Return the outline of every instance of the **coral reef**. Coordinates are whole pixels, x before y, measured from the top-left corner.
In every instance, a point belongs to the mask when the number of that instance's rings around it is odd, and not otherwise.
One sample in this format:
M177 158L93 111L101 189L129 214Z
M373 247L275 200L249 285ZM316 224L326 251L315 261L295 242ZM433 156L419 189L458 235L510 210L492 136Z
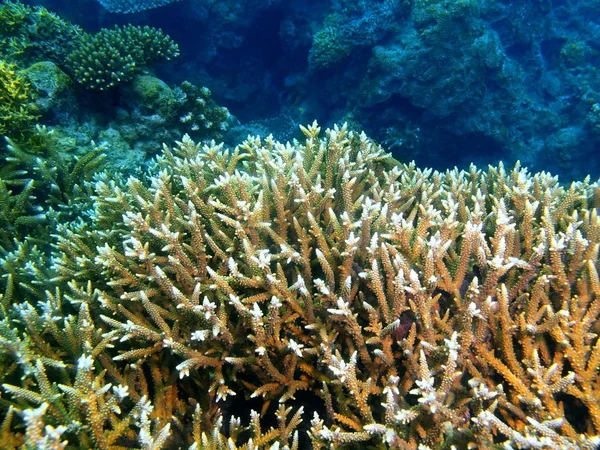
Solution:
M314 3L265 0L191 0L164 11L164 19L156 14L146 13L169 33L168 22L177 24L172 29L187 56L186 63L177 68L177 81L184 78L198 85L206 86L243 121L276 120L279 114L292 117L295 125L278 136L290 135L300 123L316 118L328 125L352 119L379 142L403 133L408 122L412 130L420 129L418 143L414 147L398 146L393 151L398 158L416 158L419 164L442 169L475 161L482 166L500 160L513 164L518 159L531 168L556 171L565 179L578 179L600 170L592 105L600 102L597 68L600 63L596 44L600 36L593 1L567 2L515 2L508 0L476 1L330 0ZM582 156L588 163L584 166L566 162L565 153ZM566 146L554 144L574 128L580 129Z
M141 27L130 25L105 29L93 35L86 34L78 42L76 47L66 60L66 64L76 81L91 89L105 90L132 79L135 73L144 66L154 61L176 57L179 53L177 44L160 30L146 26Z
M22 153L57 162L55 151L42 148L48 143L43 136L36 136L35 119L52 131L52 147L61 149L61 160L71 161L73 156L83 157L86 149L101 149L107 156L104 161L111 169L124 170L141 165L159 149L162 142L172 142L187 132L196 140L222 139L224 133L234 121L228 110L218 105L211 97L210 90L186 82L171 87L151 74L146 65L160 59L168 59L178 54L178 47L170 38L156 28L129 26L104 29L95 34L89 34L41 6L31 7L9 0L0 7L0 53L7 61L2 63L4 94L0 132L10 131L9 136ZM12 163L2 172L8 187L15 184L10 178L15 174ZM21 164L21 169L33 174L31 160L28 156ZM100 91L115 87L111 96L102 96ZM8 149L11 158L19 158ZM89 94L80 88L91 88Z
M103 90L132 79L135 74L153 61L166 60L178 56L179 50L177 44L160 30L152 27L127 25L122 27L116 26L110 29L103 28L97 33L91 34L63 19L41 6L31 7L15 1L8 1L0 7L0 20L4 22L0 29L0 50L4 59L16 62L23 67L36 63L51 61L68 70L76 81L89 88Z
M345 60L352 54L371 47L389 34L394 30L396 21L405 11L405 5L401 2L391 0L382 2L346 1L337 2L333 8L334 12L325 17L321 28L314 34L311 48L308 56L309 66L312 70L321 70L329 68Z
M77 101L72 90L73 83L69 76L62 71L55 63L48 61L41 61L33 64L22 71L23 76L27 79L32 91L35 92L34 104L39 112L46 117L55 118L69 114L76 110Z
M345 59L351 53L351 46L347 43L343 43L343 38L340 34L340 29L334 25L324 27L315 34L309 57L309 61L312 68L316 70L325 69Z
M235 121L227 109L220 106L212 99L210 90L205 87L199 87L185 81L177 85L170 86L156 77L146 74L135 75L131 83L119 87L116 92L119 97L119 108L115 119L110 122L106 128L90 138L109 149L118 149L120 155L132 155L132 150L142 153L144 159L154 156L164 142L172 142L187 133L196 141L222 140L225 133ZM119 164L125 169L129 165ZM115 155L118 160L123 156ZM133 164L134 168L140 164Z
M0 8L0 132L8 135L0 159L0 448L84 448L337 449L368 448L438 449L487 448L593 449L600 447L600 262L600 184L586 179L565 186L546 172L531 174L519 165L437 172L398 162L357 128L367 118L387 146L411 158L430 144L433 127L456 136L483 136L508 151L536 160L543 152L566 172L582 154L572 150L600 133L600 91L596 75L597 45L581 31L589 26L572 19L585 10L543 2L522 3L433 0L330 0L308 10L304 2L203 0L193 2L195 20L176 24L194 28L199 61L209 62L192 81L172 85L143 70L151 61L176 56L179 47L159 29L129 25L88 34L45 9L6 0ZM231 149L216 142L236 120L213 100L211 90L252 109L253 121L238 127L232 134L276 126L290 142L252 136ZM286 132L316 99L329 116L349 117L353 124L323 130L315 123L301 129L301 140ZM170 1L100 0L109 10L125 13L162 6ZM288 102L283 115L260 118L279 101ZM197 67L187 63L177 68L178 82ZM175 146L159 145L189 132ZM553 28L562 19L572 28ZM72 80L91 90L73 88Z
M530 164L535 157L535 146L519 137L527 134L525 127L531 124L531 117L525 119L524 112L532 109L533 97L523 85L524 70L508 56L498 33L485 19L491 6L472 1L445 1L414 2L409 23L387 43L374 47L367 72L361 81L360 104L366 108L400 99L409 102L416 117L429 115L431 123L451 123L449 133L485 136L490 139L487 147L500 146ZM443 157L444 149L432 159ZM402 128L403 124L395 124L390 127Z
M15 64L9 64L0 59L0 134L25 139L29 137L34 126L34 122L38 116L36 115L37 109L33 103L35 95L31 92L30 85L24 77L18 73Z
M177 105L177 96L169 86L163 81L157 78L147 74L141 74L134 77L132 83L123 89L121 102L129 106L138 107L141 113L147 115L157 114L166 119L174 118Z
M26 20L32 9L19 2L15 2L8 0L0 7L0 32L5 33L10 33L20 28Z
M211 91L206 87L198 87L188 81L184 81L177 88L180 106L178 112L180 122L186 125L186 133L190 135L194 140L205 139L209 137L216 140L222 140L223 135L230 125L231 114L227 108L218 106L211 97Z
M144 10L156 8L170 4L181 0L97 0L101 5L109 11L115 13L132 13L139 12Z
M9 286L1 298L0 349L4 441L11 446L109 448L318 448L494 448L595 448L600 441L599 307L600 185L586 180L564 187L548 173L530 174L522 168L433 172L398 163L364 135L339 126L322 133L317 124L302 128L304 139L287 144L255 137L230 150L214 143L199 145L186 136L173 149L166 146L150 168L127 180L105 173L86 185L93 192L78 208L87 213L56 225L51 261L53 289L47 289L45 301L29 300Z
M0 9L0 52L4 58L12 62L17 62L23 66L39 61L48 60L58 63L62 63L78 41L83 32L81 28L64 20L52 12L41 6L31 7L16 1L4 1Z
M371 62L370 73L363 82L363 104L380 103L384 98L371 98L375 96L388 97L396 92L408 99L417 107L426 109L439 117L445 117L458 111L462 113L467 108L473 109L473 105L464 105L482 97L488 77L482 76L485 69L492 70L503 66L505 57L493 32L485 29L479 18L473 2L469 2L471 7L458 7L465 2L433 1L435 2L417 2L412 13L414 25L410 37L404 36L402 44L394 42L389 45L375 48ZM396 86L395 90L390 84Z
M149 75L138 75L133 79L132 83L121 90L121 105L132 112L137 131L140 132L140 125L154 117L159 116L165 123L165 127L180 135L188 134L195 140L222 140L223 134L228 128L232 117L227 108L219 106L211 97L211 91L206 87L199 87L187 81L181 83L171 88L164 81ZM170 141L176 140L177 136L171 136ZM156 122L152 133L156 133Z
M51 223L60 217L78 216L81 211L75 211L81 192L80 186L102 167L105 157L102 148L97 148L93 143L81 147L78 152L64 145L66 141L56 139L53 130L37 125L34 133L23 145L6 137L6 143L0 156L0 235L0 254L4 254L19 246L19 241L26 238L35 244L50 245Z

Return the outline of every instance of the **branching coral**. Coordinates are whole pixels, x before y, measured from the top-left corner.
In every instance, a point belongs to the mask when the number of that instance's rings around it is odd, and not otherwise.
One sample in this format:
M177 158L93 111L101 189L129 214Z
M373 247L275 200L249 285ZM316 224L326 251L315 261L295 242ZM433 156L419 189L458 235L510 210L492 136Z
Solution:
M12 299L4 323L4 359L18 363L2 381L14 411L49 405L42 418L72 444L116 445L113 430L118 429L130 445L205 448L298 448L303 442L315 449L342 448L353 443L381 448L490 448L499 444L514 448L595 448L600 436L600 374L598 250L600 246L600 187L586 180L566 188L548 174L529 175L523 168L434 172L396 163L366 136L337 127L323 134L316 124L302 129L305 140L288 144L253 137L231 151L218 144L198 145L187 138L162 152L149 174L123 181L105 176L97 179L90 219L60 226L53 263L57 282L68 285L68 296L52 295L39 306ZM46 388L41 356L66 365L56 368L63 380ZM229 420L236 398L259 402L254 411ZM70 427L57 405L77 414L78 428ZM239 433L248 414L251 433ZM272 403L280 404L274 416Z
M6 1L0 8L0 18L2 19L0 22L0 32L5 33L10 33L22 26L31 10L26 6L18 2Z
M76 314L64 315L62 294L58 291L54 294L48 294L47 301L41 303L44 313L40 314L28 303L21 304L17 313L25 325L26 332L23 338L6 318L0 323L0 339L3 357L12 356L22 373L31 381L31 385L17 386L9 383L17 367L2 372L4 391L10 394L14 401L13 410L20 410L25 405L40 405L35 408L24 409L22 415L26 424L25 443L33 448L63 448L68 442L63 442L62 446L52 447L48 441L51 437L76 436L78 445L84 448L117 448L116 439L137 441L149 448L159 448L168 436L169 424L154 432L148 417L152 410L146 398L133 395L133 403L127 414L122 413L121 406L129 396L128 387L121 385L113 385L104 381L106 371L94 371L94 359L113 341L113 332L103 336L95 327L87 303L81 303ZM50 382L51 373L57 374L60 383ZM137 439L130 427L138 427ZM4 423L11 420L10 411Z
M218 140L223 139L223 133L228 129L231 116L227 108L218 106L211 97L211 91L206 87L200 88L187 81L183 81L175 90L176 94L179 98L178 103L179 122L186 125L188 134L197 140L211 138Z
M5 58L26 64L43 60L50 60L70 70L75 80L89 88L104 90L131 79L139 69L155 61L171 59L179 54L178 45L159 29L146 26L136 26L130 25L102 30L95 34L86 33L81 29L42 7L29 7L18 2L8 1L0 9L0 18L3 23L0 27L0 48Z
M100 148L89 148L87 153L79 157L66 154L63 149L58 149L51 132L43 127L37 127L35 140L22 147L7 138L7 153L2 159L2 166L0 170L0 267L2 274L0 288L12 292L17 292L17 298L35 299L43 297L45 290L52 287L52 275L48 263L48 251L57 222L69 216L76 217L81 215L87 193L83 193L82 186L103 164L105 157Z
M0 7L0 49L6 59L27 63L48 59L58 63L63 62L83 33L79 27L68 22L41 6L30 7L19 2L10 0L5 2Z
M33 103L33 94L31 93L29 85L23 76L19 75L15 65L6 63L5 61L0 60L0 135L7 135L21 138L27 136L33 128L33 123L37 116L35 115L36 109Z
M79 155L70 154L59 146L58 142L54 139L52 130L37 125L35 139L23 145L6 138L6 154L4 158L4 164L0 171L0 179L3 179L7 186L16 187L23 186L35 182L37 193L42 198L42 202L53 206L64 205L76 197L78 187L102 167L105 157L103 150L92 142L83 154Z
M122 27L115 27L111 29L104 29L93 35L86 34L79 41L77 46L67 59L66 63L72 73L75 80L91 89L105 90L123 82L131 80L138 69L154 61L175 57L179 55L178 45L160 30L146 26L141 27L130 25Z

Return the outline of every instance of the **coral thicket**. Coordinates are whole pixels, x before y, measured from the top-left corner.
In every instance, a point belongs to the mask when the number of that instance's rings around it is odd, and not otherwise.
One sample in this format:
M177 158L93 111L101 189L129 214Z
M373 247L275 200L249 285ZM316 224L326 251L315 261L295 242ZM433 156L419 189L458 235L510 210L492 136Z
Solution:
M470 448L594 448L600 440L598 319L600 224L600 186L587 180L564 187L549 174L529 174L523 167L456 170L441 173L396 163L383 149L363 135L338 127L324 132L315 124L302 128L304 139L284 145L270 138L251 138L232 150L216 144L196 144L186 136L175 148L166 147L149 170L126 180L105 174L87 185L94 191L80 206L86 217L57 224L51 268L56 289L48 289L44 303L8 288L2 301L4 315L0 328L3 396L6 400L4 432L10 442L116 448L122 443L143 448L316 448Z

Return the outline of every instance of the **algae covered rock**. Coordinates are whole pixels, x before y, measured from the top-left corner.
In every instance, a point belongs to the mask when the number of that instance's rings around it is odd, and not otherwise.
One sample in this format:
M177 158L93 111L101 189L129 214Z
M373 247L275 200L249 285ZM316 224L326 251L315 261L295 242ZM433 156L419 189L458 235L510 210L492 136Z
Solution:
M145 158L144 152L137 149L133 149L117 129L111 127L101 131L97 137L97 143L98 147L104 150L106 155L106 167L110 170L126 171L131 168L143 166Z
M174 115L177 101L175 94L171 88L163 81L151 75L136 75L130 85L126 86L123 90L123 101L133 108L138 108L142 114L157 114L164 118L169 118Z
M73 90L73 82L55 63L48 61L42 61L34 64L21 72L29 83L31 88L36 94L34 104L41 114L47 115L67 114L73 112L76 108L76 102Z

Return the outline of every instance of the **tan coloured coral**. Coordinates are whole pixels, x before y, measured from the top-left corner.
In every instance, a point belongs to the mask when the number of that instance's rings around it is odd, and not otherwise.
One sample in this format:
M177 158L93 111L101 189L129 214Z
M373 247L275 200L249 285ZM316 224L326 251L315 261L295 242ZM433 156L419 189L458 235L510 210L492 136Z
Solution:
M145 448L255 448L351 448L353 444L378 448L490 448L503 443L506 448L595 448L600 436L600 350L598 252L600 241L600 187L586 180L566 188L548 174L529 175L523 168L436 172L396 163L368 137L337 127L324 133L315 124L302 130L306 139L288 145L252 137L232 151L220 145L197 145L185 137L173 150L166 147L149 175L120 182L106 177L96 182L90 220L60 227L54 266L58 281L71 284L70 304L90 311L90 338L70 353L89 380L110 380L115 391L97 407L109 401L127 436ZM106 422L96 419L92 442L107 439ZM113 408L125 402L117 393L130 395L131 419ZM54 394L78 398L78 374L72 388L67 385ZM31 381L28 392L43 390L39 381ZM25 399L30 395L9 387L8 392ZM230 417L247 401L240 419ZM33 315L32 309L21 307L21 315ZM105 397L111 387L96 390Z

